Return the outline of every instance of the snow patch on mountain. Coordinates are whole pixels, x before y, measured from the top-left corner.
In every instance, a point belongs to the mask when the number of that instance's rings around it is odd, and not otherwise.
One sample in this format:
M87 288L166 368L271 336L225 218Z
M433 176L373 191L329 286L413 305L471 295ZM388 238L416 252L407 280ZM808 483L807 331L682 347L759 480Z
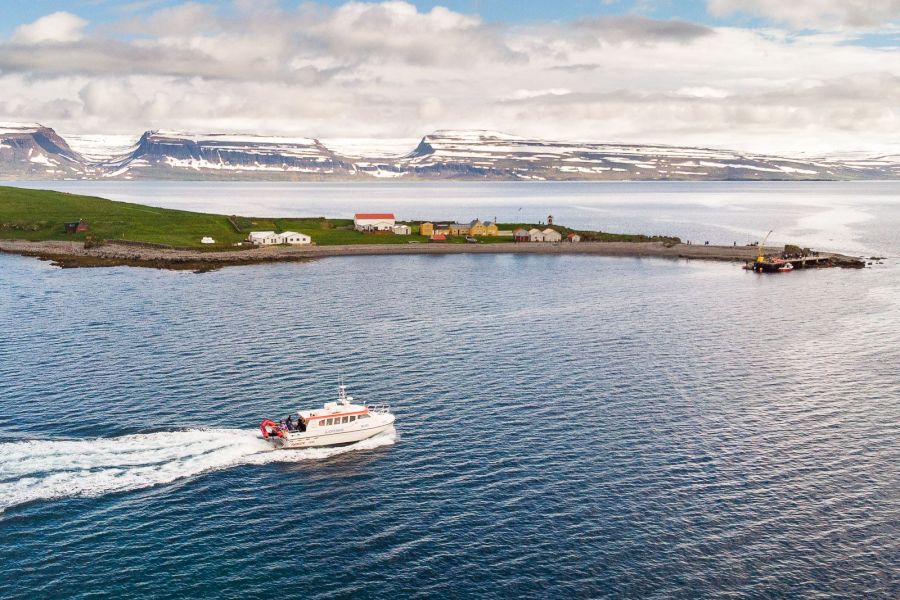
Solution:
M314 146L319 143L316 139L301 137L286 137L245 134L211 133L200 134L170 130L156 130L149 133L157 137L172 138L200 143L208 142L219 144L223 143L263 145L286 146Z
M419 142L419 138L387 138L383 139L363 138L330 138L319 140L322 144L337 154L346 158L367 160L376 159L394 159L406 156L413 152Z
M73 150L81 155L88 161L94 163L107 162L122 158L136 148L139 138L132 135L94 135L72 134L60 134Z
M9 134L26 134L35 133L43 127L40 123L26 123L4 122L0 122L0 135Z

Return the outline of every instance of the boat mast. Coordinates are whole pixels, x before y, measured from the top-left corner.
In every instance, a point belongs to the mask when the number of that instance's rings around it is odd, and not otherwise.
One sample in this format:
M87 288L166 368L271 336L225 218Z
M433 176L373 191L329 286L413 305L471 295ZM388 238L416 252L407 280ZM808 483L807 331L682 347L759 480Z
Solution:
M343 404L345 405L349 403L349 399L346 393L346 386L343 382L343 378L341 376L339 386L339 395L338 399L339 403Z

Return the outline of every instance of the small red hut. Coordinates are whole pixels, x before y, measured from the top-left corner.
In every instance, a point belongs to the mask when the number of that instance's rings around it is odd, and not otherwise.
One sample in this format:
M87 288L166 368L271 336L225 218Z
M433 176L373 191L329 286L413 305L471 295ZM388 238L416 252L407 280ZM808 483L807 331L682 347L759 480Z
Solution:
M88 230L88 223L83 219L78 220L80 221L74 222L68 222L64 224L66 233L68 234L72 234L84 232Z

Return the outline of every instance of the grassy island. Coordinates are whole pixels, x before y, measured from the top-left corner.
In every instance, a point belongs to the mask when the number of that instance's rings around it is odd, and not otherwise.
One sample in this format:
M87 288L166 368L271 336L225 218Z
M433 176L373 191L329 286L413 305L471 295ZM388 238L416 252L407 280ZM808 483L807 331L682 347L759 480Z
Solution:
M236 243L246 240L250 231L271 230L277 232L294 231L309 235L314 243L321 246L365 244L405 244L411 242L429 242L428 238L418 234L420 222L403 222L411 227L412 235L377 235L354 231L352 220L321 217L299 218L241 217L167 209L53 191L0 187L0 238L33 241L126 241L205 250L231 250ZM666 242L677 243L677 238L584 231L578 231L584 241ZM84 219L88 226L87 232L67 233L64 224ZM547 226L527 223L501 224L504 230ZM509 237L478 237L481 243L509 243ZM465 243L465 236L450 236L445 243ZM216 243L212 245L201 245L201 239L206 236L212 237ZM563 226L553 225L564 236L573 230Z
M674 237L616 234L593 231L574 230L555 224L551 227L564 238L573 231L580 235L581 242L514 242L510 236L479 236L474 244L457 234L437 243L419 234L421 222L408 222L412 235L356 232L350 219L240 217L166 209L59 192L0 187L0 251L48 260L61 267L103 267L120 265L182 270L206 271L234 265L308 260L336 256L483 254L549 255L582 255L735 261L756 260L757 248L742 246L706 246L682 244ZM250 231L298 232L310 236L312 244L256 246L244 243ZM817 260L815 267L839 266L860 268L866 264L856 258L823 252L824 260ZM501 230L542 228L546 225L523 223L498 224ZM211 244L202 244L204 236L216 240Z
M121 240L164 245L179 248L229 249L236 243L245 241L250 230L297 231L311 236L316 244L381 243L404 243L410 239L426 239L419 236L367 236L352 230L352 220L317 218L250 218L167 209L53 191L0 187L0 239L84 241L88 239L99 241ZM87 232L65 233L65 223L84 219L88 225ZM211 248L200 243L204 236L212 237L216 242Z

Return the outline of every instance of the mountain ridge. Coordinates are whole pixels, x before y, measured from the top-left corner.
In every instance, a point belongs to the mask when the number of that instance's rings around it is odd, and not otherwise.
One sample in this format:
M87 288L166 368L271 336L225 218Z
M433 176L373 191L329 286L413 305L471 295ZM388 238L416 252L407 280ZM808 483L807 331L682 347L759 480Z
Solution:
M458 180L531 181L716 180L831 180L890 179L900 177L900 157L852 154L844 158L796 158L687 146L559 141L525 137L490 130L439 130L424 136L407 154L395 155L376 152L368 157L338 152L316 138L217 133L200 134L161 129L144 132L132 145L123 144L122 136L72 136L84 152L79 152L54 130L38 123L0 123L0 180L35 179L149 179L284 181Z

